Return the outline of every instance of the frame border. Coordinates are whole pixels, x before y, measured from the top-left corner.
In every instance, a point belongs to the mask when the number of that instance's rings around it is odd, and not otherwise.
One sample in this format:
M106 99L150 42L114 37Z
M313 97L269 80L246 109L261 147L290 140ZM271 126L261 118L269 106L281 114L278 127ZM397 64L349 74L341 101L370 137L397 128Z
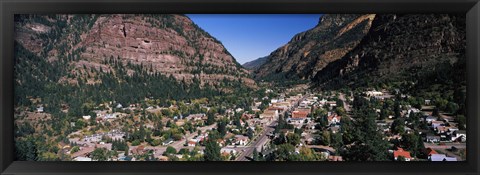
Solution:
M2 129L0 137L0 173L5 175L22 174L136 174L213 174L228 173L232 175L249 173L254 174L340 174L414 174L418 173L435 175L448 174L478 174L480 165L478 154L480 136L478 132L480 108L478 108L480 96L480 89L478 85L480 78L479 46L480 40L480 3L476 0L438 0L433 2L429 0L312 0L264 0L260 1L250 0L239 1L235 0L155 0L120 0L116 1L108 0L95 1L91 0L38 0L1 0L0 4L1 18L0 23L1 29L0 58L0 79L2 83L0 87L0 128ZM465 162L404 162L275 162L271 163L265 162L120 162L29 162L13 161L13 59L13 36L14 31L13 22L14 14L31 13L45 14L50 13L210 13L215 14L226 13L360 13L466 13L467 29L467 110L469 139L467 145L469 153Z

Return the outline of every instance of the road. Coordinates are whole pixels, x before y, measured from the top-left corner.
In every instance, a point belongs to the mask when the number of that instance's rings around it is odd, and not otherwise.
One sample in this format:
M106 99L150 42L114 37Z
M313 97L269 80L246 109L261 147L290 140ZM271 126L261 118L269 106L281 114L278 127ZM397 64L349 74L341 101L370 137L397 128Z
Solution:
M428 148L429 147L433 149L449 149L453 146L455 146L457 148L461 149L466 148L466 143L445 143L445 145L439 145L435 143L424 143L425 148Z
M246 158L248 157L251 157L253 153L254 149L255 149L259 150L268 140L269 139L267 135L267 134L272 132L276 129L273 128L277 125L277 121L273 121L266 127L265 127L264 131L259 135L255 141L251 142L250 146L242 147L237 147L238 150L236 151L240 151L240 155L236 158L236 161L248 161L250 160ZM241 151L244 150L243 152Z
M178 141L175 141L172 143L168 145L159 147L146 147L146 149L154 149L155 151L155 157L161 156L168 146L172 146L173 147L178 151L183 148L193 148L191 147L184 146L185 142L185 139L182 139ZM203 132L207 131L205 130L210 130L217 127L217 125L216 123L211 125L198 128L200 130ZM190 133L185 136L186 139L189 140L196 136L197 134L197 132L193 132L195 133Z
M345 109L347 113L350 113L351 110L349 104L348 104L344 94L342 93L339 94L339 99L343 101L343 103L344 109Z

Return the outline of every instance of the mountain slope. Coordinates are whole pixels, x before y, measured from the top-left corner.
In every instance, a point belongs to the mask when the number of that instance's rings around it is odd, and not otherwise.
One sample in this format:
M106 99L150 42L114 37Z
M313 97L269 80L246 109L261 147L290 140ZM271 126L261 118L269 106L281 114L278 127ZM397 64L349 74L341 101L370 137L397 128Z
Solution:
M260 78L287 79L309 79L315 76L317 72L325 67L329 63L342 57L357 45L369 29L372 21L375 15L341 14L326 14L321 17L317 26L307 31L298 34L293 37L290 42L274 51L268 57L268 61L255 71L256 78Z
M264 56L266 57L261 57L252 61L244 63L245 64L241 65L247 69L251 70L255 70L259 68L261 66L267 62L268 58L268 56Z
M181 15L16 15L15 19L16 77L16 95L18 104L29 105L32 98L40 98L46 103L56 106L67 104L81 108L86 102L97 104L107 101L114 100L129 104L141 101L147 97L151 97L164 100L173 99L189 99L216 96L236 91L242 91L256 87L255 82L250 78L249 72L238 63L219 41L215 39L192 22L187 16ZM49 94L67 94L76 98L53 99Z
M465 76L461 75L465 68L465 18L461 15L442 15L377 15L373 21L371 29L358 46L341 59L331 63L316 75L313 79L317 87L321 87L329 89L341 87L347 85L351 87L365 86L379 84L387 84L395 82L408 81L415 83L419 86L422 84L445 82L464 82Z
M34 19L23 19L24 26L19 27L17 41L28 49L38 54L43 51L45 56L52 61L64 56L69 57L77 57L73 64L77 67L74 71L78 74L82 72L82 66L99 70L101 66L107 73L112 67L101 62L112 58L120 58L121 62L147 66L153 69L151 73L158 72L167 76L171 75L177 79L191 82L194 77L201 79L202 83L211 84L225 77L231 79L244 76L243 80L253 86L253 81L247 77L247 71L241 67L220 42L198 27L187 17L183 15L66 15L53 17L43 16L31 17ZM43 33L37 28L46 30L43 34L59 33L52 45L44 49L37 47L42 41L45 45L50 44L38 39ZM37 44L32 44L31 38L35 40ZM40 19L47 22L40 24ZM129 70L129 74L133 74L133 70Z

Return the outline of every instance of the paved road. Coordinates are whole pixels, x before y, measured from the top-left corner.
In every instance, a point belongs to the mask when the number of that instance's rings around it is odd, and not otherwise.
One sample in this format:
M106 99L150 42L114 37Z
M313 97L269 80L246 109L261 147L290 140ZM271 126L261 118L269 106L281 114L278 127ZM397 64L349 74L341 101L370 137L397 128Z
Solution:
M258 150L267 142L269 138L268 138L267 134L272 132L274 131L274 127L277 125L277 121L273 121L266 127L265 127L264 131L257 137L256 141L254 141L249 145L251 146L241 147L237 147L237 151L240 151L240 155L236 158L236 161L248 161L250 160L246 158L248 157L251 157L253 153L254 149L256 149ZM244 150L243 152L241 151Z
M173 147L178 151L183 148L187 148L190 149L194 147L190 147L184 146L185 142L185 139L182 139L178 141L175 141L172 143L168 145L159 147L146 147L146 149L154 149L155 151L155 157L161 156L168 146L172 146ZM216 123L211 125L198 128L200 130L203 132L204 132L207 130L211 130L211 129L216 127L217 125ZM197 135L197 132L193 132L195 133L190 133L185 136L188 141Z
M433 149L449 149L453 146L455 146L457 148L461 149L466 148L466 143L445 143L445 145L439 145L435 143L431 144L433 143L424 143L424 145L426 148L429 147Z

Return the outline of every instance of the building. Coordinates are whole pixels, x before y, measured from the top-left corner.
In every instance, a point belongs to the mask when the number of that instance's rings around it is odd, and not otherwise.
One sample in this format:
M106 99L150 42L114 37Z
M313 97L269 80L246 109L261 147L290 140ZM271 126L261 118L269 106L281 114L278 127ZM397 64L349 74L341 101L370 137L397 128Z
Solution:
M90 120L91 116L90 115L86 115L86 116L81 117L86 120Z
M398 157L402 157L406 160L404 161L408 161L412 160L412 157L410 156L410 152L406 151L401 148L397 148L397 150L393 152L394 154L394 160L398 160Z
M195 147L197 143L197 142L191 140L187 142L189 143L187 145L190 147Z
M457 158L453 157L448 157L444 154L432 154L427 158L431 161L457 161Z
M383 92L378 91L374 90L372 91L367 91L366 94L368 97L383 96L384 95Z
M259 118L264 119L264 118L268 119L272 120L271 119L277 118L279 117L279 113L278 110L267 110L269 109L265 110L261 115L260 113Z
M247 136L239 135L235 135L235 144L244 146L248 143L249 139Z
M341 121L341 116L340 116L335 113L332 114L327 116L327 120L329 125L335 125L340 123Z
M452 141L466 142L466 131L464 130L456 130L458 131L454 131L452 134L452 138L451 136Z
M309 113L304 111L293 111L292 113L291 120L297 120L304 121L307 117Z
M441 139L440 136L437 136L429 134L426 136L426 142L436 142L434 143L439 142L440 142Z
M173 139L171 138L168 139L162 142L162 145L166 146L164 145L168 145L172 143L173 143Z
M41 106L37 108L37 112L39 113L43 113L44 111L44 107Z

